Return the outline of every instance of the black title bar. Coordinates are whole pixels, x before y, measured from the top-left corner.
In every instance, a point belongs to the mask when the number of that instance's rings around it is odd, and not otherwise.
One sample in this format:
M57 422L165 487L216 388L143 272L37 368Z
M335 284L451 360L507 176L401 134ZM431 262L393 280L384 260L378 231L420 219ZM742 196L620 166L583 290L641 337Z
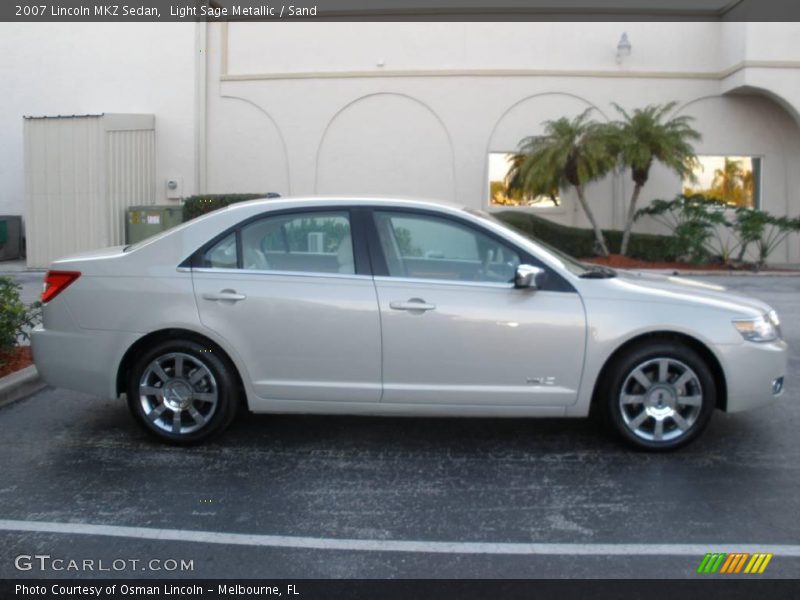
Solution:
M795 0L496 0L317 0L291 0L287 3L257 0L4 0L0 4L0 21L22 22L53 21L74 22L81 21L154 22L257 20L282 21L311 20L353 21L682 21L800 21L800 3Z

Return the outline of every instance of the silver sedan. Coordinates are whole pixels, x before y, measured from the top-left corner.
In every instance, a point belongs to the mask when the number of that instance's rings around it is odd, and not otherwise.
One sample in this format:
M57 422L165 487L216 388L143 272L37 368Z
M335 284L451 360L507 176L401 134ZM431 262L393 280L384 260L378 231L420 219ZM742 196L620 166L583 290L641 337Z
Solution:
M715 408L732 413L771 403L782 393L788 353L775 311L762 301L733 295L721 287L674 277L639 274L587 266L511 229L484 212L429 202L404 200L307 198L242 202L194 220L135 245L95 251L54 261L45 279L43 323L32 334L34 361L47 383L104 397L126 396L131 412L147 431L170 443L195 443L222 432L238 411L386 415L527 417L599 417L628 443L647 450L670 450L687 443L703 432Z

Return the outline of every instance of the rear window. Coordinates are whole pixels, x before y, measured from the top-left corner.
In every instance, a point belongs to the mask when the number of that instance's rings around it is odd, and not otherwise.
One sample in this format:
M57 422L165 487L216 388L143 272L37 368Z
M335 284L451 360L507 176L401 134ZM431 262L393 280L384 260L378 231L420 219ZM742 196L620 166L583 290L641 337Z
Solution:
M215 244L204 253L202 259L202 267L209 268L217 268L236 269L238 265L238 258L236 244L236 237L235 232L230 234Z

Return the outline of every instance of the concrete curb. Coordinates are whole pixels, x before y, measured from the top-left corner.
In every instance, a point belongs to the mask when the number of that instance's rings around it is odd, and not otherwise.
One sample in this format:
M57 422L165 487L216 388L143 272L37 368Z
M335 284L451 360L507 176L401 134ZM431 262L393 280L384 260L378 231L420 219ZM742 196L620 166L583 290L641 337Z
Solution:
M19 370L4 377L0 378L0 407L13 403L43 389L47 385L40 376L35 366L32 365L24 369Z

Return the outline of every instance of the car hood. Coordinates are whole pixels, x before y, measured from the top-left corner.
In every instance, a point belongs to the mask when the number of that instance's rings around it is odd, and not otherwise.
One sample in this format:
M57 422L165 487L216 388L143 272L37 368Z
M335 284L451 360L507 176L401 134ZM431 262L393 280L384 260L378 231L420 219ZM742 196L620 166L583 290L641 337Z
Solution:
M673 276L633 271L619 270L617 277L598 281L606 282L611 289L620 294L620 298L631 298L631 294L643 300L657 301L678 304L700 305L740 313L747 316L758 316L772 310L768 304L760 300L730 292L725 287L704 281Z

